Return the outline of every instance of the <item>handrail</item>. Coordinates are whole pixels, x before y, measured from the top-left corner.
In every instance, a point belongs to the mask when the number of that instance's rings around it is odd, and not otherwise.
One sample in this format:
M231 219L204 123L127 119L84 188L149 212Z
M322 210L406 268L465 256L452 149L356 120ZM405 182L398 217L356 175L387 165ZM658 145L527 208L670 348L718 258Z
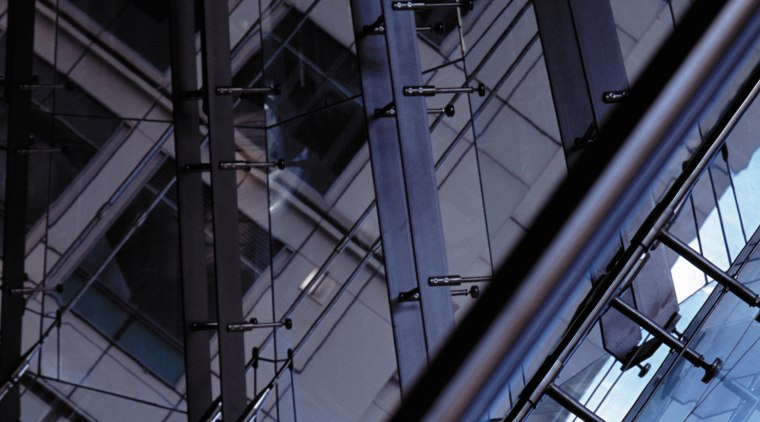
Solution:
M541 386L556 375L562 367L553 362L565 362L596 321L605 307L596 305L608 302L608 298L614 295L624 287L624 283L636 269L657 235L675 219L692 189L724 146L730 133L760 92L760 61L722 115L720 119L688 162L683 171L670 187L662 199L649 214L632 239L631 243L614 266L598 283L603 288L592 291L584 302L578 315L568 328L560 342L521 392L515 405L505 420L517 420L527 410L525 406L534 398Z
M613 114L600 132L601 142L580 159L578 170L561 185L503 267L496 282L492 283L450 339L395 415L393 420L430 420L443 421L476 420L525 361L532 359L546 332L558 324L556 315L570 312L568 300L581 294L583 276L607 243L615 234L706 106L749 49L760 31L760 0L732 0L699 5L683 21L678 31L665 45L633 91L634 95Z

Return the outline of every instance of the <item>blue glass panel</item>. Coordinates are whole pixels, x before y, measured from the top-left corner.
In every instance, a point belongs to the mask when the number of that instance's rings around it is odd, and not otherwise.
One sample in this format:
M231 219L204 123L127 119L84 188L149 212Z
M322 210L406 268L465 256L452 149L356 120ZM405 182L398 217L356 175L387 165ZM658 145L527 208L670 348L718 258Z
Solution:
M184 375L184 357L181 349L173 346L156 335L155 330L150 328L140 321L135 321L127 328L119 339L118 342L125 350L134 356L138 357L141 362L149 368L157 375L168 382L173 384L178 382L181 376Z

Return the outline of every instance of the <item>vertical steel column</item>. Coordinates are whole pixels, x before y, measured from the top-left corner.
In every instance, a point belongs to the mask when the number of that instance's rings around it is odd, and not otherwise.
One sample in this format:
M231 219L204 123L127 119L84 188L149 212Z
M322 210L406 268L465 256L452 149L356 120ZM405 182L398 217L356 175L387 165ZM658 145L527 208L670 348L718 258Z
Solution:
M23 287L25 270L25 251L28 181L28 155L16 153L17 151L29 148L31 135L31 92L20 87L24 84L29 84L32 80L33 69L35 0L17 0L8 2L8 20L6 70L6 100L8 104L8 126L6 160L6 177L3 272L2 291L2 308L0 316L0 327L2 334L0 341L0 384L10 380L21 362L22 321L25 307L24 295L12 295L11 290ZM20 401L18 384L14 384L0 404L0 414L3 420L14 421L20 420Z
M428 358L421 308L418 303L401 302L397 299L402 292L410 291L418 287L404 179L396 122L390 118L376 118L373 110L382 108L393 99L385 38L381 36L362 36L363 27L373 23L382 13L379 1L353 0L351 2L361 76L376 199L385 265L400 383L402 394L406 392L422 369L426 367Z
M453 323L450 293L445 289L431 289L426 282L429 277L447 272L444 243L424 98L404 97L402 91L403 85L421 85L421 73L417 49L416 30L413 13L392 11L390 1L351 0L368 127L369 143L387 278L402 393L406 393L416 377L446 336ZM383 16L387 35L366 35L364 29ZM396 105L396 118L375 117L374 112L392 102ZM420 301L399 301L399 295L419 288Z
M546 394L553 399L563 407L585 422L606 422L602 418L598 416L569 394L554 384L547 385Z
M191 330L192 323L209 319L205 257L205 235L203 227L203 183L201 174L185 172L185 165L201 162L200 146L202 139L199 128L199 105L197 99L188 98L185 93L197 90L195 27L195 3L184 0L171 0L170 20L171 30L170 38L175 154L177 169L177 192L182 290L186 381L188 420L200 420L212 403L209 331Z
M242 414L246 406L245 364L243 334L227 332L226 325L243 321L240 268L238 221L238 208L235 171L220 170L219 161L234 161L235 155L232 97L217 95L216 87L231 85L230 39L227 1L203 0L203 19L202 42L205 98L207 102L209 123L209 139L215 267L220 372L223 416L225 420L236 421Z
M604 102L603 97L605 92L628 90L625 67L620 49L614 20L608 0L568 0L558 2L554 0L535 0L533 3L555 106L559 128L568 163L572 164L579 146L593 137L597 127L606 117L614 104Z
M382 0L381 4L386 28L387 55L391 76L392 94L396 109L396 121L400 146L413 248L417 269L417 280L420 291L422 313L429 355L434 354L448 335L453 325L453 308L449 290L428 286L427 279L431 276L448 273L443 232L425 98L403 96L403 87L423 85L414 12L392 10L392 1Z

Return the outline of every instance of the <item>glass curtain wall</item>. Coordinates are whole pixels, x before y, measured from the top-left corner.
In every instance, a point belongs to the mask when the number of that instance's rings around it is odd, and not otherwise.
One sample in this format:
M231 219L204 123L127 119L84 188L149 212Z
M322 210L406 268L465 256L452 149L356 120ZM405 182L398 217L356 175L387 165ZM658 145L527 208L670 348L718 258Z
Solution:
M176 205L172 202L173 172L168 50L168 8L161 3L129 2L43 1L36 1L34 76L32 85L33 147L28 151L30 166L26 253L27 309L24 318L23 352L37 350L22 382L22 419L64 418L100 420L125 417L157 420L182 416L184 387L177 243Z
M41 88L34 91L35 147L31 160L27 253L28 286L41 289L30 294L25 322L25 351L44 339L39 355L24 380L24 414L32 419L49 415L100 420L181 420L185 418L181 301L170 92L168 2L69 0L38 0L35 73ZM266 93L234 99L236 159L262 164L236 173L243 312L246 320L291 324L245 332L246 395L253 402L272 382L275 390L262 401L260 420L385 420L401 398L381 248L355 39L348 0L228 0L234 86L273 89ZM423 81L427 86L484 88L484 92L444 94L428 98L427 105L449 274L490 278L567 171L532 1L476 1L473 8L436 8L415 13ZM711 167L710 183L701 188L721 205L721 216L711 218L712 204L694 200L689 242L700 241L703 231L725 229L729 252L719 264L733 263L757 222L742 212L743 191L754 187L741 179L731 146L722 167ZM665 28L684 6L649 2L638 11L645 29L621 21L618 25L630 80L649 54L643 47L667 35ZM603 403L592 391L614 364L601 358L573 377L578 393ZM209 179L204 175L205 234L209 283L214 279ZM453 289L457 319L473 304L472 290ZM704 279L697 279L682 297L707 295ZM210 344L215 382L220 375L215 338ZM615 14L628 19L632 13L623 2L612 2ZM720 222L737 220L742 215L741 229ZM214 316L214 288L209 286L209 303ZM508 391L497 409L511 403ZM208 132L204 115L200 130Z

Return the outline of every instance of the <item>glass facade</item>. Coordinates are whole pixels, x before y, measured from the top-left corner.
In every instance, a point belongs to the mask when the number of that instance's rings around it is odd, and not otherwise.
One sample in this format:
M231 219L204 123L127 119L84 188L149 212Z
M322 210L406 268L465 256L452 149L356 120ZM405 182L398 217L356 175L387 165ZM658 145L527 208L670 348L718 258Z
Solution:
M3 288L3 295L23 296L24 314L2 315L3 324L21 324L19 356L1 342L2 370L21 369L1 383L0 410L11 409L19 396L21 420L199 420L188 400L199 388L186 380L196 346L187 339L200 332L209 334L200 349L210 357L202 372L211 390L203 420L219 420L230 375L226 336L242 338L244 383L236 386L247 408L229 418L265 421L377 421L390 419L450 332L456 332L491 283L518 283L498 274L562 183L580 172L574 160L606 140L597 138L615 107L600 73L635 84L686 17L691 1L568 1L568 15L549 15L545 0L518 0L405 2L350 0L232 0L218 2L228 18L222 28L209 27L203 1L192 2L194 37L180 40L172 9L183 2L36 0L32 71L28 77L30 133L21 150L0 135L0 179L4 248L22 232L25 249L23 292ZM757 54L746 57L700 115L647 192L579 284L579 289L537 346L542 359L525 360L478 420L581 420L567 400L606 420L751 420L758 415L754 353L757 310L665 243L642 252L642 265L626 276L619 297L709 362L722 361L717 376L701 383L706 370L612 307L588 317L586 329L570 344L563 340L610 269L629 248L637 248L637 234L707 145L724 136L664 229L751 291L760 291L755 272L760 216L757 205L758 147L754 95L736 112L738 94L755 82ZM201 296L209 311L206 320L186 320L188 284L183 262L189 256L180 226L185 199L179 193L189 174L198 176L202 242L191 246L203 270ZM220 114L207 72L228 70L233 87L252 91L230 98L232 139L214 139ZM23 231L4 223L14 204L5 195L18 156L28 161ZM197 107L198 163L181 163L177 108L185 102ZM184 71L171 65L179 46L193 45L198 90L172 94L172 80ZM0 0L0 63L4 68L20 57L9 22L16 15ZM225 197L213 177L225 169L208 144L227 141L234 153L234 184ZM230 223L238 233L235 256L217 256L217 228ZM203 46L222 32L229 36L230 63L217 63ZM402 95L400 73L411 71L431 96ZM562 29L547 19L565 19L573 37L563 41L564 58L550 42ZM218 280L219 263L239 260L239 280ZM15 124L4 101L0 102L0 131L10 133ZM218 320L228 307L241 308L242 321ZM577 25L589 17L603 21L595 31ZM219 209L235 209L236 221L220 221ZM412 378L405 366L416 359L423 361ZM442 245L424 244L429 235L440 232ZM545 373L542 360L551 353L556 365ZM419 127L430 134L422 140L409 137ZM451 309L452 318L430 313L429 309ZM592 50L595 37L607 37L609 43ZM233 304L222 287L232 285ZM430 166L409 156L432 158ZM569 86L580 96L562 96Z

